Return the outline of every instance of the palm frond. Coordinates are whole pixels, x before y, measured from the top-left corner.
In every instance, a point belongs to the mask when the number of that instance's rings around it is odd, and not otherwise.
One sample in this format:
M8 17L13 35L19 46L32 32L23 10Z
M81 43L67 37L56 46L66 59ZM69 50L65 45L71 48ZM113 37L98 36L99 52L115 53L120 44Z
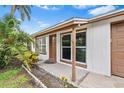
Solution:
M29 21L30 19L30 11L28 11L26 7L24 9L26 17L28 18Z
M11 9L10 15L13 16L14 16L17 6L18 5L13 5L12 4Z

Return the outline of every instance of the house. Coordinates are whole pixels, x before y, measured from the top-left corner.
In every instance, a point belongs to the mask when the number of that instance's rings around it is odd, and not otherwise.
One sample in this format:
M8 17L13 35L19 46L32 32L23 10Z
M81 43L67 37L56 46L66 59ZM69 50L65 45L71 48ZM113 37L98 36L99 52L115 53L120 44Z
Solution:
M101 15L90 19L74 18L65 21L48 28L33 34L32 35L35 40L37 43L39 48L32 46L32 51L37 51L41 54L39 55L42 60L48 60L51 62L59 62L68 64L72 64L73 70L72 68L73 74L74 76L75 74L75 65L82 67L92 72L93 72L109 76L114 75L124 77L124 9L120 10L118 10L110 13Z

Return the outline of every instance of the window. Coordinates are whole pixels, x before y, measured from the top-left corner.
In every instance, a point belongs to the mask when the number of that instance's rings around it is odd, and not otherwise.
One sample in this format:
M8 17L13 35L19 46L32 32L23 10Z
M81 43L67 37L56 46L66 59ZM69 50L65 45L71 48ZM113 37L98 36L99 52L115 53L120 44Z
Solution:
M84 31L80 31L82 32L77 32L76 35L76 61L80 63L86 63L86 32ZM69 34L62 34L61 37L61 59L67 60L71 60L72 51L71 44L71 33L67 33Z
M77 32L76 35L76 61L84 63L86 62L86 32Z
M46 37L42 37L41 40L41 52L42 54L46 54Z
M46 54L46 37L38 37L36 41L37 42L37 46L36 51L39 53Z
M37 39L36 37L36 48L35 48L37 53L40 53L40 46L41 44L39 36Z
M61 38L61 49L62 47L61 51L62 55L61 54L62 59L72 60L71 59L71 34L70 33L68 34L63 34Z

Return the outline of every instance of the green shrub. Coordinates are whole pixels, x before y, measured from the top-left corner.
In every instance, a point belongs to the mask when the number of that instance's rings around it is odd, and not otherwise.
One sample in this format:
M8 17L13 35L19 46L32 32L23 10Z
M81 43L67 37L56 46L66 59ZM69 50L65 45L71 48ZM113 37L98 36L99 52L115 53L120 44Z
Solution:
M4 68L7 64L11 62L12 58L17 58L17 59L22 61L28 68L29 70L31 66L32 64L32 63L36 62L38 57L36 56L38 55L32 52L27 48L27 44L33 42L33 41L30 35L20 29L20 22L15 18L11 16L6 16L0 20L0 68Z
M21 60L27 68L31 71L31 69L30 69L34 63L36 63L38 60L38 54L35 53L30 51L26 51L21 55L17 55L17 58Z
M35 53L30 51L26 51L25 53L24 51L24 62L27 67L28 67L29 71L30 69L34 63L36 63L38 60L38 54Z
M9 48L7 47L3 47L5 48L0 48L0 69L4 68L10 61L11 57L11 52Z

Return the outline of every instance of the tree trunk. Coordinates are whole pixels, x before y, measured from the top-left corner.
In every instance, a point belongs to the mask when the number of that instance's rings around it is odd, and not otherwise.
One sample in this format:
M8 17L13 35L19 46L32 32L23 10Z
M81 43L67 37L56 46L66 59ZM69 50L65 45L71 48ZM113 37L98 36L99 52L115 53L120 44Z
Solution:
M11 15L13 17L16 10L16 5L12 5L11 8L10 16Z

